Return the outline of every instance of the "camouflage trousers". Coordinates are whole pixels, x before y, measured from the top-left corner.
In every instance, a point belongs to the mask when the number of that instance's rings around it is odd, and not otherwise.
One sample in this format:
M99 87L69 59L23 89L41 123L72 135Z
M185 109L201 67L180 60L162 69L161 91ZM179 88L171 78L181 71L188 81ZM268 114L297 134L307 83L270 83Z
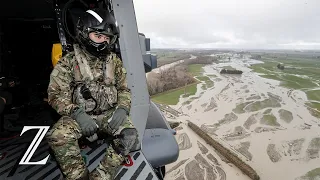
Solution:
M83 176L87 168L84 160L81 153L78 141L82 136L81 129L77 122L70 117L64 116L57 121L46 135L46 139L48 140L48 143L54 153L56 160L60 166L60 168L66 179L71 180L75 180ZM124 156L115 152L115 150L110 144L106 150L106 155L101 161L99 165L89 174L90 180L110 180L114 178L115 174L120 166L124 160ZM95 118L96 123L101 125L98 129L107 132L107 120L104 122L98 122ZM130 117L123 126L118 129L130 128L134 128L132 121L131 122Z

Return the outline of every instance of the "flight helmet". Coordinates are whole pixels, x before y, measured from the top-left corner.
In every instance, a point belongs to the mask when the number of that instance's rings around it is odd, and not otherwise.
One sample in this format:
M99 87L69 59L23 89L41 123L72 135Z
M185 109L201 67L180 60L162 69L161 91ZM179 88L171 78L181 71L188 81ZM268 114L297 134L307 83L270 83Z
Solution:
M87 10L79 19L77 23L76 32L76 39L82 48L83 48L89 53L94 56L99 57L103 57L107 56L110 52L113 46L117 40L118 32L115 19L112 14L109 13L107 9L98 8L97 9ZM96 36L100 35L104 37L106 36L109 37L109 41L101 41L97 42L91 38L92 32Z

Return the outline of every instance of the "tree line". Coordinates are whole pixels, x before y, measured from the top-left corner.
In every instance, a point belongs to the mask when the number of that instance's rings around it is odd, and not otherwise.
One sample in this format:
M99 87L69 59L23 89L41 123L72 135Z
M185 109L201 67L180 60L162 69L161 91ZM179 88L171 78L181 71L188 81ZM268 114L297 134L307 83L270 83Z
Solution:
M189 73L188 72L188 65L195 64L210 64L218 60L217 59L217 58L209 56L200 56L194 59L187 59L182 63L166 69L160 69L159 73L153 72L148 73L147 83L150 96L170 90L185 86L196 82L197 80L193 78L193 76Z

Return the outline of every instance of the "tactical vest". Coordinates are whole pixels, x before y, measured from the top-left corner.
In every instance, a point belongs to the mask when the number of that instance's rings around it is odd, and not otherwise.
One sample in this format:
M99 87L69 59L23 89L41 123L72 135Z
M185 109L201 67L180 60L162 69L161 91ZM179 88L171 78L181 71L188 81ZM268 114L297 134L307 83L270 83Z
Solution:
M80 47L76 45L74 46L75 52L74 60L72 61L74 70L74 77L72 99L73 103L77 104L83 108L89 114L93 114L97 115L102 113L108 110L113 107L117 105L117 90L115 86L115 66L114 61L115 55L109 55L106 60L102 61L97 59L90 64L87 60L88 58L84 52L84 51L79 48ZM94 67L91 66L95 63Z

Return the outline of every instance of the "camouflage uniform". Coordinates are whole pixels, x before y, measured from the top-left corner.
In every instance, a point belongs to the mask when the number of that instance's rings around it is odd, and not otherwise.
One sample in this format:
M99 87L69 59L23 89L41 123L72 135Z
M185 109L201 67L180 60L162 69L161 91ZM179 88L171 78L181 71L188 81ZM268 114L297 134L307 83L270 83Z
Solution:
M74 51L61 58L50 75L50 81L48 89L48 102L62 117L51 129L46 136L49 144L53 151L62 171L67 179L77 179L82 176L86 169L85 163L80 153L80 149L78 143L78 139L82 136L81 129L77 122L69 116L76 107L81 107L87 111L92 111L94 106L91 101L83 99L77 87L77 83L81 82L86 84L92 95L97 100L97 108L91 113L87 113L95 120L99 127L99 130L111 134L110 129L108 129L108 119L111 118L113 113L117 107L123 107L130 111L131 101L130 91L127 86L126 73L121 61L116 55L112 53L108 56L106 61L99 60L95 57L91 56L75 44ZM111 179L119 166L123 162L124 158L121 154L116 153L112 146L108 146L106 155L99 165L90 175L91 179ZM133 124L129 117L124 126L120 127L117 132L126 127L132 128Z

